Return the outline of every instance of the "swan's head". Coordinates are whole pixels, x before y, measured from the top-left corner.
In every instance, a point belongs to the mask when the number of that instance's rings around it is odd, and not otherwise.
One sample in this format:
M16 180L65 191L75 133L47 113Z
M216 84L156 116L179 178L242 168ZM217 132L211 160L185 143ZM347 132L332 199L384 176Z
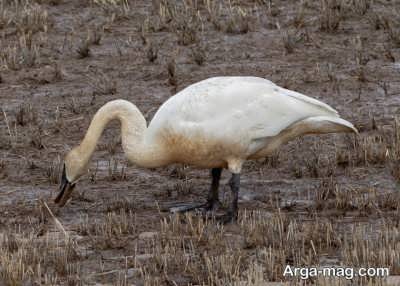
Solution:
M55 203L61 207L65 205L70 197L73 190L76 182L86 171L87 162L84 161L85 156L82 156L79 146L69 152L66 156L64 161L64 165L60 185L60 191L58 195L55 200Z

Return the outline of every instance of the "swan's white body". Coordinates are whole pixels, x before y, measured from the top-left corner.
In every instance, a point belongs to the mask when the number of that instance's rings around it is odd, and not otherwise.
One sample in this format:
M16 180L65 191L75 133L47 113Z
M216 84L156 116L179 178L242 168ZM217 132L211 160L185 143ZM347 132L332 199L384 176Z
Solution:
M184 89L165 102L159 109L150 123L146 131L145 138L147 142L157 142L165 147L164 152L169 154L171 162L180 162L205 168L226 167L231 165L232 170L240 168L241 162L250 159L265 157L286 141L305 133L324 133L324 128L338 126L343 129L356 130L350 123L340 118L335 110L326 104L296 92L279 87L269 80L255 77L215 77L194 84ZM291 134L284 133L292 128L298 123L298 130L292 130Z
M73 182L87 170L87 165L103 131L110 120L119 119L121 123L122 146L128 159L137 165L145 167L159 167L174 163L183 163L203 168L228 168L233 173L239 173L244 160L265 157L285 142L304 134L342 132L358 132L352 124L340 118L337 112L326 104L296 92L282 88L265 79L253 77L215 77L191 85L167 100L158 110L148 127L142 114L134 104L124 100L116 100L109 102L99 109L94 117L82 142L67 155L65 160L66 176L69 182Z

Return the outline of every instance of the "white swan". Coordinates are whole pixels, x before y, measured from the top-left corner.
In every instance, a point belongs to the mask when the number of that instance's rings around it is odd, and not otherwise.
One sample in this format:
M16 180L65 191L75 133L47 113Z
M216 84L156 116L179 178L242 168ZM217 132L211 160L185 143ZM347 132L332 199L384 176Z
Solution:
M77 179L87 171L87 166L98 140L109 121L117 118L121 123L122 146L127 158L138 166L147 167L159 167L174 163L183 163L199 167L212 169L212 184L207 203L202 207L213 208L218 201L218 184L222 168L227 168L233 174L230 183L233 194L233 200L227 215L228 220L237 216L237 203L239 187L239 175L245 160L265 157L287 141L304 134L342 132L358 132L350 122L340 118L337 112L326 104L296 92L282 88L265 79L254 77L214 77L191 85L166 101L158 110L148 127L142 114L134 104L124 100L114 100L101 107L95 115L81 144L66 155L60 193L54 201L62 207L68 199Z

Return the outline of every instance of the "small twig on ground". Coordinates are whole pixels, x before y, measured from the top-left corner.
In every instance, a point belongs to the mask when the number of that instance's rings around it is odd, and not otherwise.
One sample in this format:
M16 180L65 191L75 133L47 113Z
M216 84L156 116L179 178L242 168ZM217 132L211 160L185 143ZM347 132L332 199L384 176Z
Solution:
M68 234L63 226L60 221L56 218L51 210L45 201L41 200L40 199L40 203L49 217L53 220L54 225L56 226L58 230L62 232L67 240L69 240L69 234Z

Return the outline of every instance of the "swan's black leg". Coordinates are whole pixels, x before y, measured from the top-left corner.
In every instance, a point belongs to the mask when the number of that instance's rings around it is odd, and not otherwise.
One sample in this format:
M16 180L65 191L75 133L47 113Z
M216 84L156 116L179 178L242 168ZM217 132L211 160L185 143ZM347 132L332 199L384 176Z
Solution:
M222 168L213 168L211 171L211 175L212 179L211 186L208 194L207 201L206 203L191 205L178 206L171 209L169 209L173 212L185 212L195 210L199 210L208 211L213 210L218 207L219 203L219 193L218 191L219 187L219 183L222 171Z
M232 198L231 203L226 214L219 218L219 220L223 223L228 223L234 221L236 221L238 217L238 198L240 186L240 174L237 174L233 173L231 178L229 182L230 188L231 186Z
M220 179L222 171L222 168L212 168L211 173L212 181L210 190L208 194L207 202L205 206L206 211L207 210L212 210L220 204L219 199L219 191L218 193Z

